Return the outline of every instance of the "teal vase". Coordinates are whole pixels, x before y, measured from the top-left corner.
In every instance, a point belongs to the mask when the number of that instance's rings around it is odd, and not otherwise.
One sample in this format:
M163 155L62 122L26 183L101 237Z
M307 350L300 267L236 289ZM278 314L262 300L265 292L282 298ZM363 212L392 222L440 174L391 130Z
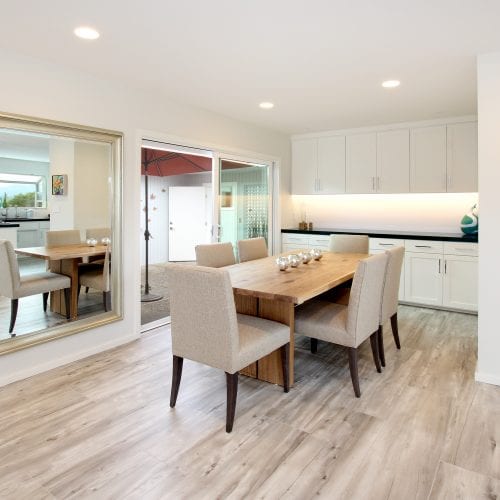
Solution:
M470 208L470 212L464 215L461 221L461 229L464 234L474 234L478 232L478 215L477 204Z

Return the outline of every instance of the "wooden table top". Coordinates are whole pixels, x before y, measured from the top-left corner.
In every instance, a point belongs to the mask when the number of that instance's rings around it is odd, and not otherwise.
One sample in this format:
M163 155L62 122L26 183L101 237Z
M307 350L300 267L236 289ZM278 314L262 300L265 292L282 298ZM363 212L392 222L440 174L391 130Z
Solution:
M40 258L46 260L57 260L72 259L91 256L100 256L106 253L106 245L96 245L95 247L91 247L85 244L74 244L72 245L63 245L51 247L41 246L43 247L36 247L18 248L14 250L17 254L30 256Z
M319 261L312 260L307 264L301 264L296 268L289 268L285 271L280 271L276 263L276 256L246 262L225 267L229 271L234 292L237 294L300 304L347 281L353 277L359 261L370 256L366 254L340 253L323 252L323 258Z

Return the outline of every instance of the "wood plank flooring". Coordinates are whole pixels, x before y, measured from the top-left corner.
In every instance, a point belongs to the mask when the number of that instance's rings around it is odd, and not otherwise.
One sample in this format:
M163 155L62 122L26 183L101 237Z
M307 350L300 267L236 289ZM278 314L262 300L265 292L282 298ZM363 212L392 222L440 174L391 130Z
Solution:
M369 345L362 347L360 360L361 400L353 396L345 349L320 343L317 355L310 354L308 339L296 338L296 386L286 395L279 387L241 376L233 434L225 434L225 376L219 371L186 360L176 409L168 408L171 373L170 332L168 326L149 333L135 342L0 389L0 499L118 498L123 499L306 498L351 499L494 499L500 496L500 387L474 383L477 317L468 315L400 306L399 314L402 351L396 351L389 326L385 329L386 367L381 375L375 372Z

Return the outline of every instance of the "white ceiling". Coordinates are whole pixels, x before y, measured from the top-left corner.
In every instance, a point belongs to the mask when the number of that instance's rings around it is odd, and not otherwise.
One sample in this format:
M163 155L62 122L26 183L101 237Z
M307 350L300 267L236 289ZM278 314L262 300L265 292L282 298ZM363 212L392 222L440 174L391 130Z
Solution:
M167 0L88 0L80 2L31 0L27 2L3 2L0 20L0 47L35 56L160 93L171 98L242 120L289 133L296 133L470 114L476 111L475 54L500 50L500 0L203 0L182 2ZM73 37L72 28L83 24L93 25L101 32L101 38L94 42L84 42ZM400 79L403 85L395 90L382 89L380 83L386 79ZM276 103L274 110L264 111L256 106L265 99Z
M10 130L0 129L0 157L6 158L44 162L49 162L49 157L50 137L38 134L32 134Z

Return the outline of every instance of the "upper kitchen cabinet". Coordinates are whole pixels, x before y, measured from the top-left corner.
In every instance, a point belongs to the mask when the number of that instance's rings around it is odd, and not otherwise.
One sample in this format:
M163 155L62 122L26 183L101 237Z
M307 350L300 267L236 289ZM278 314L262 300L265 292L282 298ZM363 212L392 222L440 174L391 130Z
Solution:
M345 136L331 136L309 139L301 139L292 141L292 194L334 194L345 193Z
M433 192L446 192L447 179L446 174L447 140L446 125L440 125L411 129L410 150L410 191L418 193Z
M377 173L376 184L377 192L382 193L408 193L410 189L410 185L409 172L410 168L409 153L410 149L409 140L409 129L401 129L377 133Z
M376 161L377 157L376 153L377 149L377 138L376 133L367 133L363 134L348 135L346 138L346 193L373 193L377 192L377 166Z
M447 192L476 192L478 189L478 155L477 132L477 122L465 122L447 125Z

